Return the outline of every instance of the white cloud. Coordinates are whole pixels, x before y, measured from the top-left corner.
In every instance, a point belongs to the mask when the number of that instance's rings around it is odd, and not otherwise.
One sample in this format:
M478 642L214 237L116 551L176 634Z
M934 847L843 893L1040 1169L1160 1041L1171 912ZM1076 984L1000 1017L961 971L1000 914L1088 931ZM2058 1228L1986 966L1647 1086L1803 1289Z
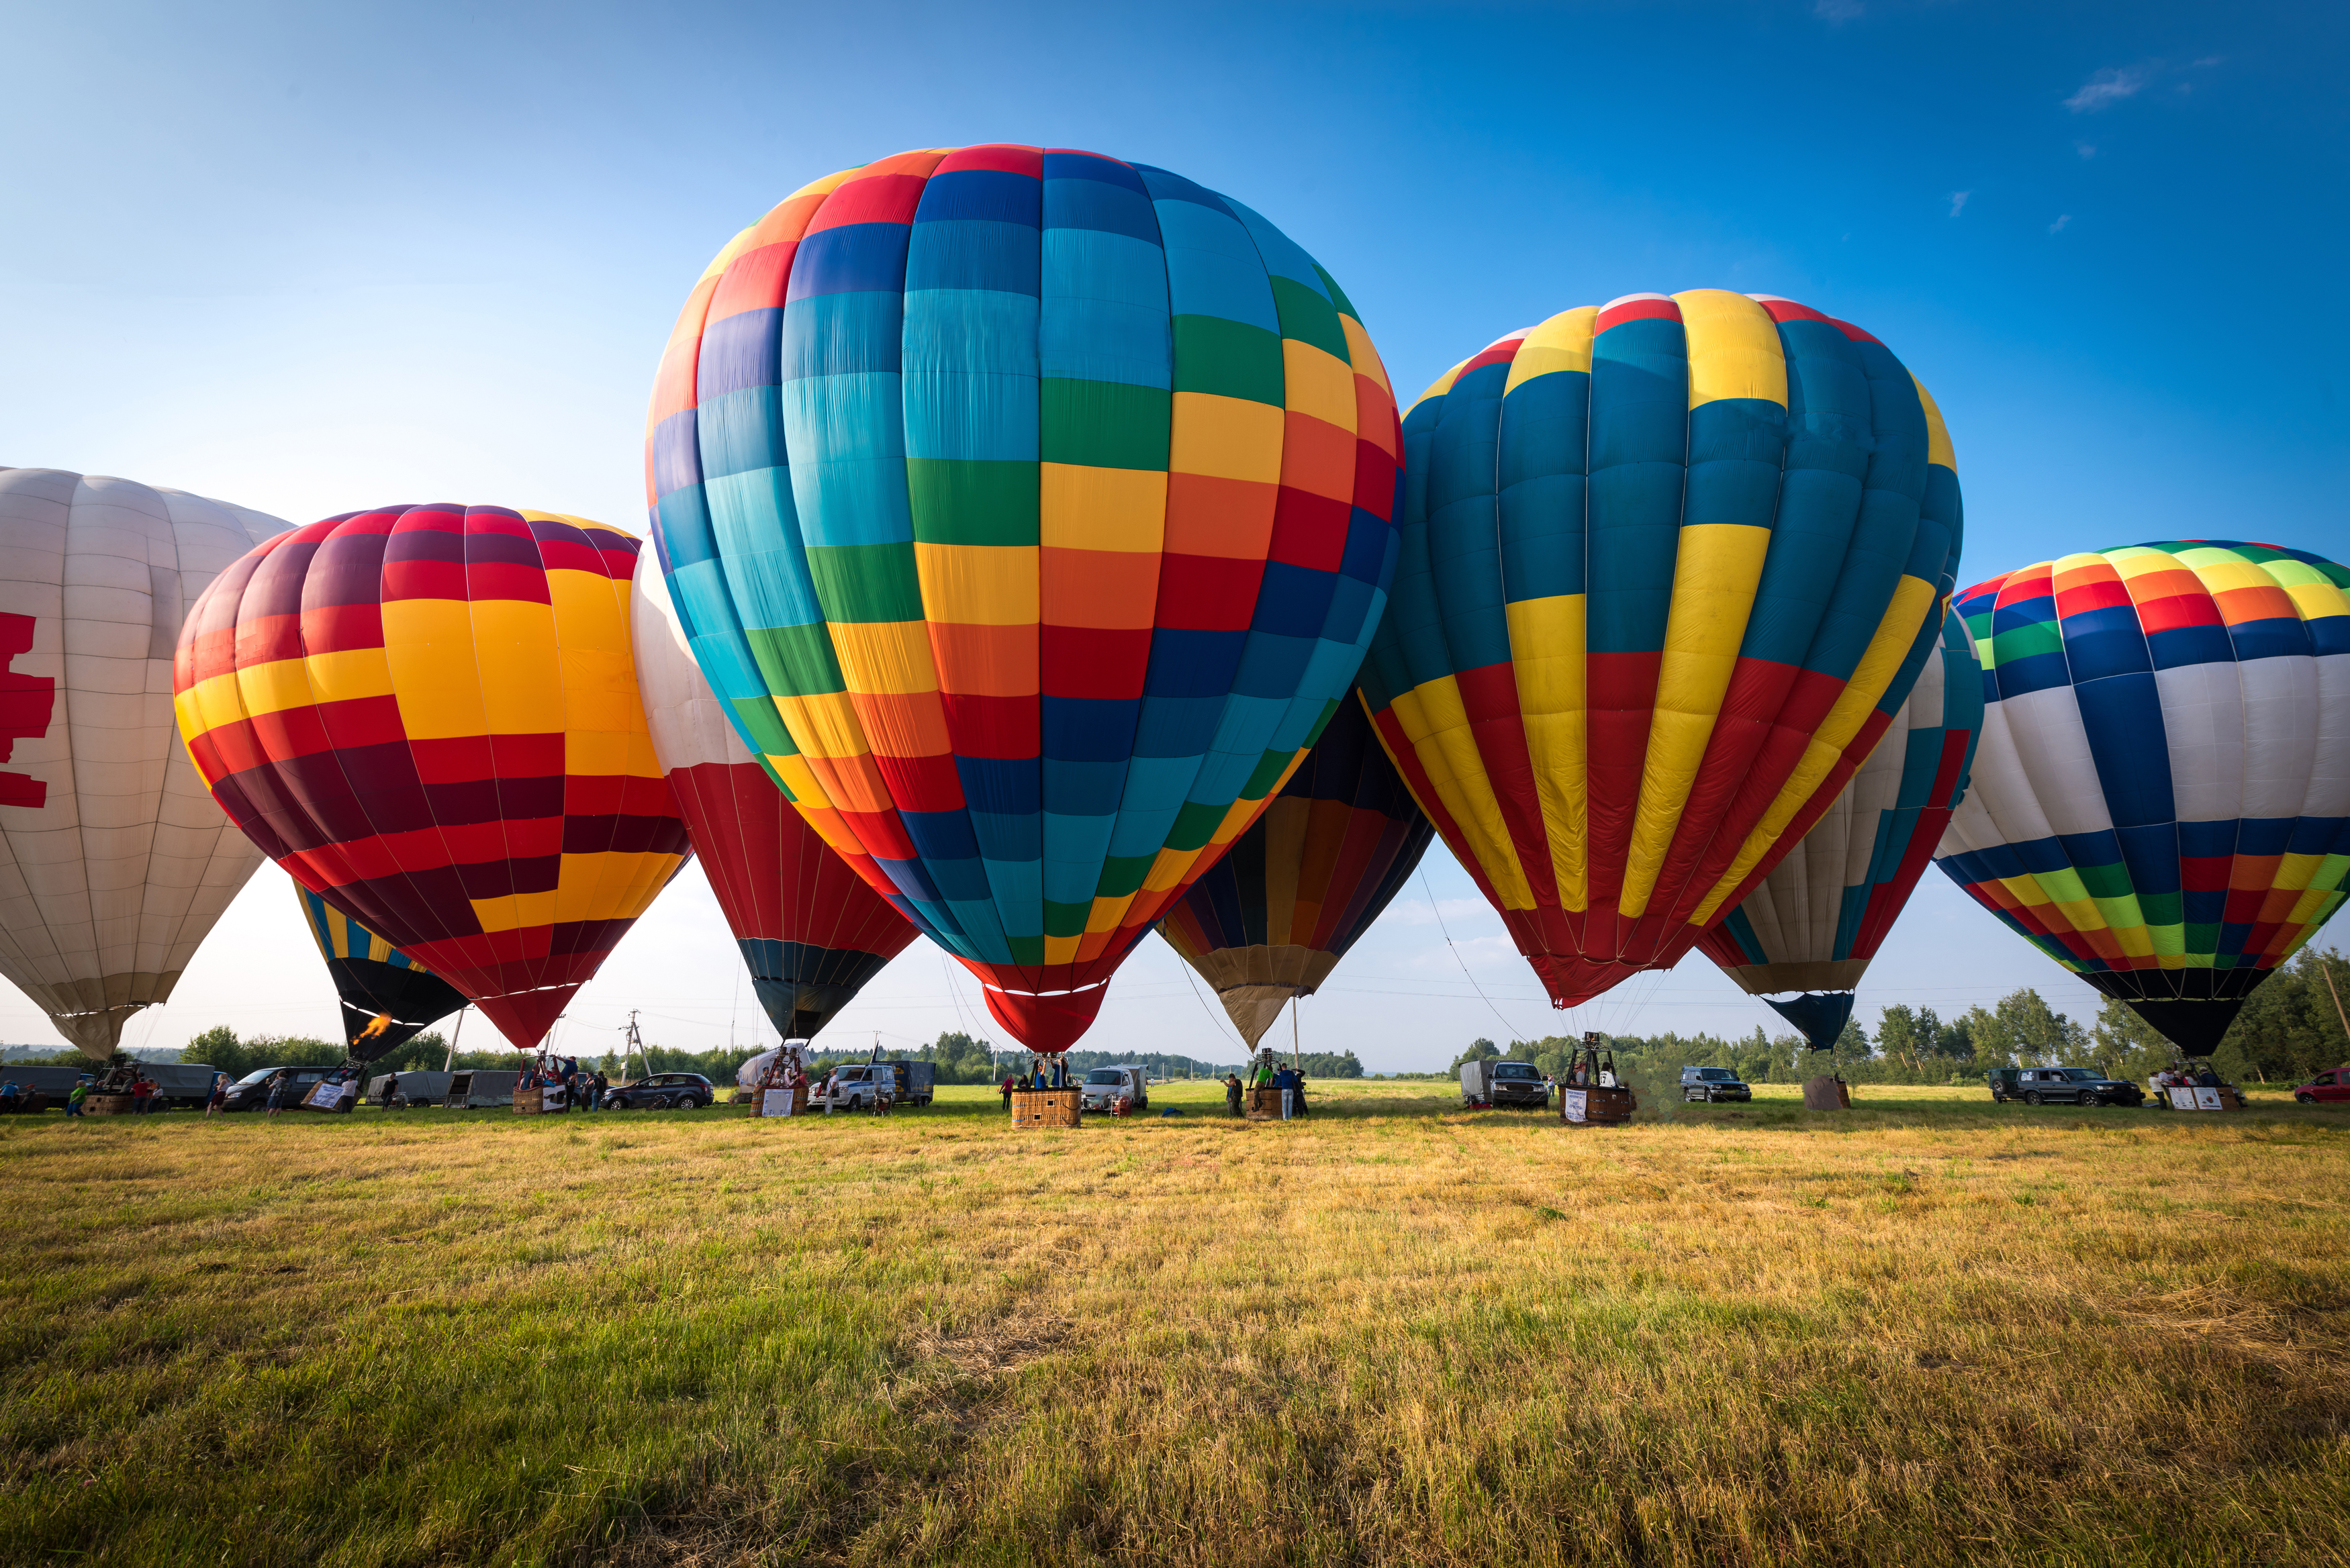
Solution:
M2076 151L2080 157L2085 160L2093 159L2096 155L2097 148L2093 144L2085 142L2076 144Z
M2071 213L2062 214L2049 226L2048 231L2052 235L2064 230L2071 221Z
M2195 67L2205 68L2215 67L2224 62L2225 56L2212 56L2195 59L2192 63Z
M2153 61L2123 67L2110 67L2099 70L2071 97L2064 100L2064 106L2076 113L2094 112L2137 95L2149 84L2155 73Z
M1950 193L1950 217L1955 219L1960 215L1971 193L1971 191L1960 191Z
M1835 25L1856 19L1864 14L1864 6L1860 0L1814 0L1814 10L1815 16Z

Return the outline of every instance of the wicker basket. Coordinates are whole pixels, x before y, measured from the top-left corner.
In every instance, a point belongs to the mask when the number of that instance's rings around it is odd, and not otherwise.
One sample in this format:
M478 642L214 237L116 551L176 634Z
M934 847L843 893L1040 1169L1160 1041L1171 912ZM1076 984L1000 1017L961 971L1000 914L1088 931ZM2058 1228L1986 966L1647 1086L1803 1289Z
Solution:
M1636 1096L1629 1087L1598 1086L1577 1088L1562 1085L1559 1094L1559 1115L1561 1122L1573 1127L1617 1126L1627 1125L1638 1107Z
M780 1085L774 1089L760 1089L743 1092L748 1103L748 1115L754 1118L770 1116L779 1118L806 1115L809 1102L809 1086L804 1080L792 1087L791 1108L788 1113L780 1108L771 1111L767 1107L766 1097L769 1093L781 1093Z
M1243 1116L1250 1121L1277 1121L1282 1119L1282 1089L1273 1085L1259 1085L1245 1089L1243 1096Z
M1076 1127L1082 1124L1081 1090L1073 1087L1065 1089L1017 1090L1012 1095L1012 1121L1014 1127Z

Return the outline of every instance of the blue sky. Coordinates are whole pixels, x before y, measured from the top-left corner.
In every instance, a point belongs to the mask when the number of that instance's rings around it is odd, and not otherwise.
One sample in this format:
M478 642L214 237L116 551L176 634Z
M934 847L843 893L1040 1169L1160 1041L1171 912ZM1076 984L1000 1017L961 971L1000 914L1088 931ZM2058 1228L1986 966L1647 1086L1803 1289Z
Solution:
M1932 389L1952 429L1967 504L1966 582L2066 549L2182 535L2250 537L2350 556L2350 326L2328 292L2341 270L2350 178L2350 10L2315 5L2010 5L1805 0L1721 5L694 7L54 6L0 21L12 71L0 120L0 462L108 472L234 499L297 521L393 500L456 499L549 507L641 528L642 412L661 345L683 295L723 240L806 179L901 148L1002 140L1077 146L1163 165L1247 201L1306 246L1348 289L1407 398L1453 360L1553 310L1638 291L1719 286L1789 296L1867 327ZM1575 1026L1742 1033L1774 1020L1698 958L1570 1021L1552 1014L1474 889L1438 848L1426 884L1461 958L1416 887L1304 1012L1308 1044L1357 1048L1374 1067L1440 1064L1471 1035ZM572 1011L583 1048L639 1005L669 1044L723 1042L735 964L707 888L691 873L668 892ZM334 1017L276 872L265 869L149 1029L159 1044L224 1019L245 1029L325 1033ZM1959 1009L2030 982L2080 1017L2091 996L1930 874L1862 992L1861 1016L1895 999ZM1220 1033L1155 940L1129 961L1090 1044L1206 1052ZM920 1039L976 1016L976 987L918 943L836 1027ZM49 1039L37 1011L0 994L0 1036Z

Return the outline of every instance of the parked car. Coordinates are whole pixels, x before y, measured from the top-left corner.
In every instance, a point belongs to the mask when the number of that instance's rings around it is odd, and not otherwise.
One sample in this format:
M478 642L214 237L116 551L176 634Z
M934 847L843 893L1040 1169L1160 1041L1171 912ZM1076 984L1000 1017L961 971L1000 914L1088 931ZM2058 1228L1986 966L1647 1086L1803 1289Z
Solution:
M1081 1085L1081 1107L1087 1111L1107 1111L1120 1095L1128 1096L1132 1110L1139 1111L1149 1106L1146 1070L1138 1065L1109 1065L1096 1067L1087 1073Z
M1461 1090L1463 1106L1507 1106L1546 1107L1549 1104L1549 1087L1540 1069L1531 1063L1490 1059L1463 1063L1461 1068Z
M697 1073L663 1073L629 1084L615 1086L605 1096L605 1109L636 1109L702 1108L713 1103L716 1090L709 1079Z
M2350 1066L2316 1074L2311 1080L2293 1089L2293 1097L2297 1103L2304 1105L2350 1103Z
M1986 1075L1994 1102L2018 1098L2028 1105L2071 1104L2086 1107L2111 1105L2140 1106L2146 1094L2135 1084L2111 1079L2085 1067L2045 1067L1995 1069Z
M1743 1102L1752 1100L1752 1088L1731 1069L1717 1067L1699 1067L1685 1065L1680 1070L1680 1081L1685 1103L1711 1103L1718 1100Z
M863 1111L886 1089L894 1102L898 1096L897 1075L893 1064L859 1063L836 1066L829 1077L829 1095L812 1092L810 1107Z
M286 1109L297 1108L317 1085L337 1069L330 1066L308 1066L305 1067L267 1067L255 1070L229 1086L223 1107L226 1111L265 1110L270 1093L270 1081L282 1073L290 1080L282 1105Z

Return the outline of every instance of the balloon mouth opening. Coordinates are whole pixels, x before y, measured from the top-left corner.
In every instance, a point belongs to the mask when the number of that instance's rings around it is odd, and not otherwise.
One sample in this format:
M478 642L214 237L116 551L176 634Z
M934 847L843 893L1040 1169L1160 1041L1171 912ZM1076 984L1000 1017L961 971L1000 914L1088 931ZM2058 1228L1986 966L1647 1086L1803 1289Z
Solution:
M990 1013L1029 1050L1040 1054L1057 1054L1069 1049L1093 1023L1107 985L1107 979L1082 987L1053 992L1014 992L983 981L983 995Z

